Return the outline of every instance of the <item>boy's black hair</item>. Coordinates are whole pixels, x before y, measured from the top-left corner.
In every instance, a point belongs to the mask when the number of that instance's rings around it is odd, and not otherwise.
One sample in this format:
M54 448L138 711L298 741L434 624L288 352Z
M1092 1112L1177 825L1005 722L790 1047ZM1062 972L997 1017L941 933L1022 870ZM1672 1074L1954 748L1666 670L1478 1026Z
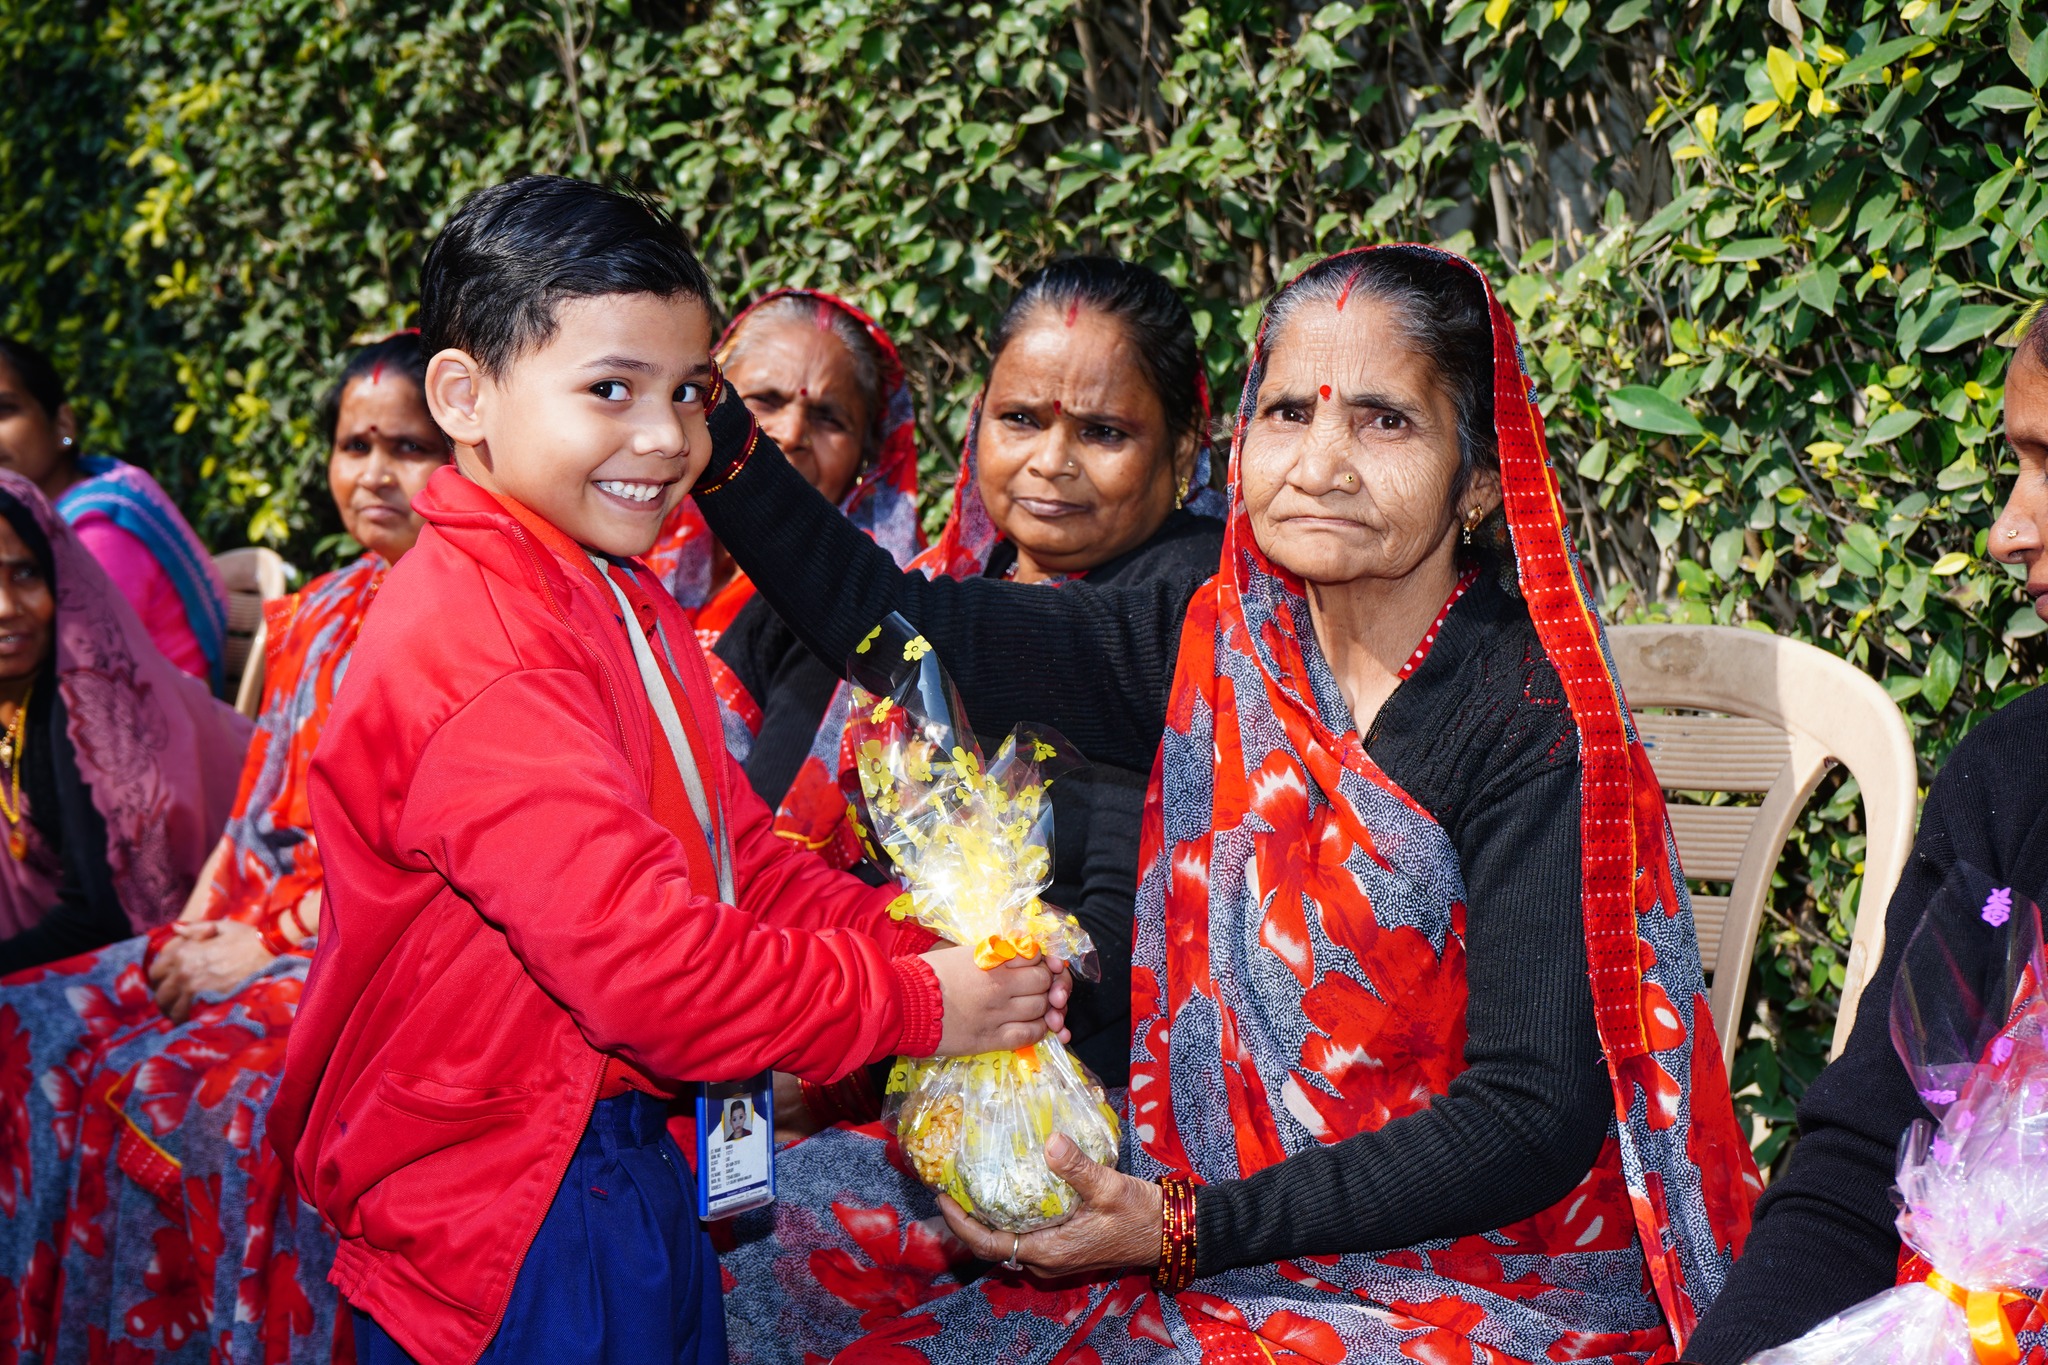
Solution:
M15 373L29 393L53 422L66 400L66 392L62 377L42 350L23 340L0 335L0 357Z
M711 306L710 281L673 216L650 200L573 178L548 175L520 178L471 195L442 230L427 254L420 281L422 346L427 356L452 346L473 355L487 374L498 375L522 352L545 344L555 334L557 305L564 299L631 293L694 297Z
M424 398L426 355L417 331L402 331L360 348L351 355L340 374L321 400L318 416L324 440L331 446L336 435L342 398L349 384L360 377L377 375L387 368L410 379Z

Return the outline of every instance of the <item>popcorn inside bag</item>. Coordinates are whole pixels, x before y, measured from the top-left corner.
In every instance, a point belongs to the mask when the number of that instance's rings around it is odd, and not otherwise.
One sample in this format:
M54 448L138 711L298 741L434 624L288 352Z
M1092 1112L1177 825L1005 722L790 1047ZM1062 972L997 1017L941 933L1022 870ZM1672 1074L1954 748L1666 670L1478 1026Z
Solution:
M891 615L866 638L849 664L856 684L849 727L866 812L851 812L863 838L884 852L908 888L891 910L972 951L979 966L990 969L1012 958L1052 957L1069 962L1082 976L1095 976L1093 946L1075 918L1039 900L1051 876L1052 809L1047 790L1061 775L1080 766L1072 747L1052 731L1019 725L987 763L932 648L901 616ZM1046 1167L1042 1149L1054 1132L1063 1133L1094 1161L1116 1163L1118 1122L1099 1084L1055 1037L1026 1048L959 1058L897 1059L887 1083L887 1111L918 1177L989 1227L1021 1234L1065 1220L1079 1201L1073 1190Z

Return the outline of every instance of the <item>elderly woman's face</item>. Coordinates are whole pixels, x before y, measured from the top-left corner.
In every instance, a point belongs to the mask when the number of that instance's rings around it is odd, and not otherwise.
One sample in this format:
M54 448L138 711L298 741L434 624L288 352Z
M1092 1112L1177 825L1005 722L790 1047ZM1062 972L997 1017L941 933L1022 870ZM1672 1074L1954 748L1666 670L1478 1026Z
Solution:
M366 549L393 563L415 544L423 524L411 502L449 457L446 442L434 423L423 394L411 376L389 367L351 380L342 393L328 470L331 490L347 533Z
M0 466L20 474L52 496L69 482L73 459L63 442L75 436L75 423L68 403L53 415L46 412L5 358L0 358Z
M23 539L8 522L0 518L0 681L13 681L32 676L50 651L57 603L49 581Z
M1167 416L1122 322L1098 310L1083 306L1068 313L1042 308L1016 331L993 368L982 408L977 448L979 489L994 524L1021 551L1020 568L1049 573L1079 573L1134 549L1152 536L1174 508L1177 485L1194 451L1177 449L1169 438Z
M765 433L773 439L800 474L827 499L838 503L852 486L868 456L867 444L876 416L859 383L855 365L844 344L830 331L800 319L776 318L744 323L724 372Z
M1491 509L1498 501L1496 478L1475 477L1459 508L1450 504L1460 460L1454 405L1429 358L1409 346L1393 307L1374 297L1352 297L1341 310L1333 303L1302 304L1271 344L1264 379L1241 449L1242 492L1259 546L1274 563L1311 583L1327 585L1405 577L1450 542L1469 508Z
M2002 562L2026 567L2025 590L2037 614L2048 620L2048 372L2029 347L2023 347L2009 368L2005 382L2004 405L2006 435L2016 455L2019 468L2011 495L1991 532L1989 542L1992 554Z

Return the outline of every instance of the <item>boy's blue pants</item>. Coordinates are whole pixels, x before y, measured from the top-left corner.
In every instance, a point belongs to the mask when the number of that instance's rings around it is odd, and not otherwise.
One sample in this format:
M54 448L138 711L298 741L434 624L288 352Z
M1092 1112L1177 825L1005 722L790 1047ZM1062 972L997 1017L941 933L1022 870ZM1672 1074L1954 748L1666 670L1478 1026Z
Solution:
M718 1260L696 1212L694 1175L665 1128L665 1107L645 1094L632 1092L598 1102L560 1188L518 1274L504 1319L478 1364L607 1365L647 1362L680 1365L724 1365L726 1350ZM357 1359L363 1365L412 1365L411 1359L367 1314L354 1312Z

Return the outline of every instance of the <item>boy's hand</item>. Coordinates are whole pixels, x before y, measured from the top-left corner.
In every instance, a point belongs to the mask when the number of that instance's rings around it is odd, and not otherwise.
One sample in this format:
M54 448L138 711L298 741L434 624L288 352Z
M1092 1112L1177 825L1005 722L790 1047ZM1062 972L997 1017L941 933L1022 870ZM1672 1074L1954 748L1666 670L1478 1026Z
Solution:
M1053 971L1044 960L1013 959L987 971L976 966L969 949L948 944L923 955L936 974L942 990L944 1013L942 1035L936 1055L966 1055L1027 1047L1046 1035Z

